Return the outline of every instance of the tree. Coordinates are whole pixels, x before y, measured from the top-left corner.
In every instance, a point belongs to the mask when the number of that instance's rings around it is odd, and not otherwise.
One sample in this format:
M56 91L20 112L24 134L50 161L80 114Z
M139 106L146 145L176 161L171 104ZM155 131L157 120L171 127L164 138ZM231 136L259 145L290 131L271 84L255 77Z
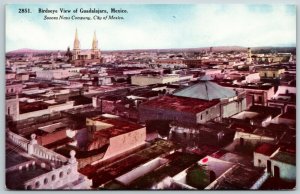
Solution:
M186 179L187 184L198 189L203 189L210 184L210 174L211 174L209 170L208 171L204 165L200 165L196 164L195 165L191 167L191 168L187 170L187 174Z

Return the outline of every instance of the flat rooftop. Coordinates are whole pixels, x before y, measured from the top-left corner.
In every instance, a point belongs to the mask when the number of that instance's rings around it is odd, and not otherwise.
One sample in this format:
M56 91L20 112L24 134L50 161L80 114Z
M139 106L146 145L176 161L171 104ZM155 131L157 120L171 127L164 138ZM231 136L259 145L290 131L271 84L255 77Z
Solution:
M210 101L192 98L184 97L173 96L167 95L156 99L150 100L144 103L142 103L142 106L155 108L158 109L165 109L182 112L194 113L198 113L203 111L213 106L217 105L220 101L218 100L212 100Z
M7 188L16 189L24 189L23 186L23 184L27 181L39 176L48 172L50 172L51 171L44 168L42 168L38 165L37 164L35 168L31 167L27 169L23 169L22 171L16 170L6 173L6 184Z
M253 132L253 134L261 136L269 137L277 139L280 139L285 133L285 131L278 128L278 129L263 128L262 127L255 129Z
M263 106L257 105L253 105L253 107L252 105L248 111L255 112L259 113L263 115L271 115L272 117L273 118L277 116L281 113L281 109L280 108L272 107Z
M137 179L130 184L129 188L134 189L148 189L153 185L159 182L165 178L169 176L172 177L179 173L190 166L198 161L201 157L197 155L190 154L186 153L176 152L166 157L166 159L170 160L168 164L161 167Z
M256 128L256 126L253 126L247 123L233 123L229 128L235 131L238 131L248 133L253 133L253 132Z
M14 147L10 146L6 146L5 154L6 164L6 168L9 168L20 164L31 160L31 159L24 156L20 154L19 150L18 152L15 146ZM11 144L6 141L6 144Z
M90 177L93 179L93 187L98 187L103 184L108 182L113 179L121 175L126 173L140 165L141 165L163 154L165 154L173 150L174 150L174 146L172 142L167 141L163 140L158 140L150 146L137 152L126 157L120 160L113 162L108 165L104 166L101 164L99 165L87 166L79 170L81 173Z
M256 168L245 166L240 165L236 165L233 169L226 173L225 177L220 178L217 182L216 185L213 186L212 190L241 190L250 189L256 182L264 173L265 168Z
M26 169L23 165L23 170L20 170L17 168L11 171L5 173L6 175L6 187L9 189L24 189L23 186L25 182L41 175L50 171L45 168L41 168L37 163L34 167L30 165L30 167ZM25 162L29 162L34 159L30 157L28 156L27 158L27 153L22 150L8 141L6 141L6 169L19 165Z
M25 102L20 102L19 104L20 114L31 112L37 111L40 110L47 109L49 106L49 104L41 101L38 101L36 102L29 103Z
M246 89L261 90L269 90L275 86L269 85L260 85L262 84L255 85L251 84L245 85L238 85L226 82L218 81L220 82L215 82L222 86L227 87L237 88Z
M279 116L279 118L288 119L295 120L296 122L296 111L291 111L289 112L283 113L283 114Z
M281 151L280 151L274 155L271 159L274 160L285 163L293 165L296 165L296 155L292 153Z
M102 129L93 133L93 136L96 137L102 136L103 137L112 137L117 136L139 129L143 128L143 126L126 120L119 118L109 118L102 116L97 116L99 117L90 118L94 121L98 121L109 124L114 125L111 127L107 127L109 128Z
M265 143L263 143L263 144L256 148L255 151L257 153L259 153L267 156L271 156L278 148L279 147L271 144Z

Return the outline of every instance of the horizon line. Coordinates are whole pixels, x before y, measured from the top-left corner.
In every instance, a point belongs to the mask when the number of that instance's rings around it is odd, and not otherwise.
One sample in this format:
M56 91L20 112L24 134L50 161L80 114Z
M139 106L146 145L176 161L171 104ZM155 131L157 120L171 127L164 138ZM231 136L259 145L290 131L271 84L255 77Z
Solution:
M213 47L213 48L228 47L232 47L251 48L258 48L271 47L284 48L293 47L297 48L297 45L288 45L282 46L284 45L264 46L242 46L234 45L230 45L228 46L212 46L194 47L187 47L179 48L181 47L175 48L142 48L124 49L104 49L106 50L98 49L101 51L123 51L142 50L168 50L193 49L203 49ZM14 52L24 49L39 51L65 51L68 49L44 49L26 48L21 48L12 50L8 51L5 51L5 53ZM92 48L87 48L85 49L80 49L83 50L89 50ZM70 50L74 50L72 49L70 48Z

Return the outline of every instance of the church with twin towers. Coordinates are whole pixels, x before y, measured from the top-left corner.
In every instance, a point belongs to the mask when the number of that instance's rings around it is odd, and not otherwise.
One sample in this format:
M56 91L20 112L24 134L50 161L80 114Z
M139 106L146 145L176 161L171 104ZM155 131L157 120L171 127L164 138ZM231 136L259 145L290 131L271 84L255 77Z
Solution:
M92 46L91 49L87 50L82 50L80 47L80 42L78 36L78 32L76 28L74 43L73 45L72 58L75 64L80 65L87 65L93 63L97 63L101 62L101 53L99 48L98 47L98 41L96 36L96 32L95 30L92 42Z

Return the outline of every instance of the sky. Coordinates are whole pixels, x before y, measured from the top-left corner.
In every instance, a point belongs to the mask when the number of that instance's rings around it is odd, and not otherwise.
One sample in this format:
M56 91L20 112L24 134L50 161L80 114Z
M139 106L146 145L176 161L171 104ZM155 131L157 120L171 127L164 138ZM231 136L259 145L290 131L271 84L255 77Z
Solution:
M20 4L17 5L11 4L6 6L6 51L10 51L23 48L47 50L66 50L69 45L72 50L76 27L82 49L90 49L92 45L93 34L96 30L99 47L102 50L150 49L177 48L192 48L216 46L243 46L248 47L271 46L296 46L296 6L292 5L276 4L198 4L156 4L141 5L99 4ZM62 14L48 14L38 13L38 8L59 10L60 8L73 9L80 8L87 9L92 8L108 10L109 15L122 16L125 20L44 20L44 15L53 16L58 16ZM127 10L128 14L110 14L110 8ZM88 16L92 17L97 14L90 13L88 14L63 14L66 16ZM32 13L18 13L19 8L29 8ZM100 14L101 17L108 14Z

